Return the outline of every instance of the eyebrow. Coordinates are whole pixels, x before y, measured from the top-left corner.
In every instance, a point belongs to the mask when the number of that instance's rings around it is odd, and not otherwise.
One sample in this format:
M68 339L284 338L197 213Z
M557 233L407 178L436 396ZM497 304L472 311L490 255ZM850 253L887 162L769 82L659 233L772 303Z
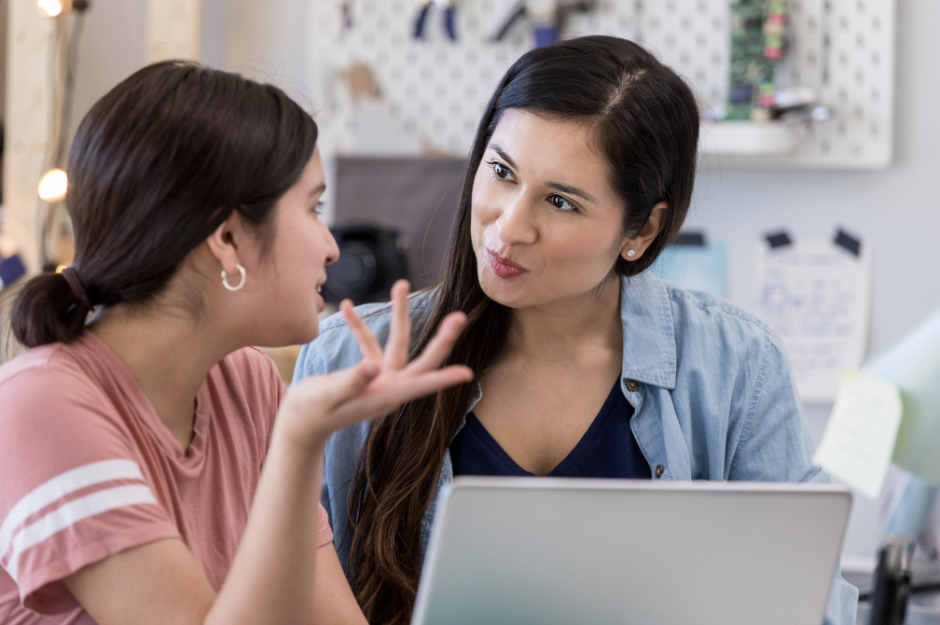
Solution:
M311 198L323 193L326 189L326 185L324 181L312 189L309 195Z
M596 198L590 194L578 188L554 182L546 183L548 187L558 191L579 197L595 204L598 203ZM502 147L496 144L491 144L488 148L494 151L513 168L518 170L519 168L510 156L505 151Z
M494 151L514 169L519 169L517 165L511 157L505 151L502 147L496 144L491 144L488 148Z
M553 182L548 182L547 186L558 191L579 197L595 204L597 204L596 198L586 192L574 187Z

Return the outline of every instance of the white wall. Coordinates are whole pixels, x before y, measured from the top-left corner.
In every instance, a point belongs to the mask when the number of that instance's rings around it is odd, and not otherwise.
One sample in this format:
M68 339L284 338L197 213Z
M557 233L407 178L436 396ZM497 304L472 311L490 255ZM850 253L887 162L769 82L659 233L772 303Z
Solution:
M254 79L276 84L304 106L313 109L306 83L309 79L308 68L308 7L311 0L203 0L203 61L210 66L240 72Z
M940 179L940 113L940 73L934 41L940 18L940 3L935 0L899 0L896 157L894 167L882 172L743 171L726 169L713 161L704 165L689 224L728 244L731 300L749 308L752 248L764 232L784 226L797 238L830 237L838 225L871 241L874 249L874 304L871 348L877 351L902 335L911 325L940 305L940 204L935 190ZM212 66L236 70L280 85L304 104L309 104L307 56L310 36L306 7L309 0L204 0L203 57ZM78 120L96 98L144 63L146 0L96 0L88 16L80 53L75 116ZM844 552L855 558L872 556L876 547L879 504L858 496ZM829 412L829 406L808 406L805 414L818 441Z
M0 120L4 119L6 83L6 59L7 24L8 22L5 2L0 1Z
M70 131L73 135L78 124L92 104L118 83L146 63L145 53L147 0L93 0L85 16L78 54L77 73Z

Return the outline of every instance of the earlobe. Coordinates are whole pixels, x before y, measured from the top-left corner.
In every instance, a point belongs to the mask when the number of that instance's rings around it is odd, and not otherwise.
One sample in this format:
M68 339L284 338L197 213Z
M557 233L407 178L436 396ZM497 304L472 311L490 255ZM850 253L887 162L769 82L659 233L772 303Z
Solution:
M620 254L623 259L630 262L639 260L647 248L663 229L665 224L668 208L668 203L664 201L660 201L654 206L646 223L637 235L627 240L622 249Z

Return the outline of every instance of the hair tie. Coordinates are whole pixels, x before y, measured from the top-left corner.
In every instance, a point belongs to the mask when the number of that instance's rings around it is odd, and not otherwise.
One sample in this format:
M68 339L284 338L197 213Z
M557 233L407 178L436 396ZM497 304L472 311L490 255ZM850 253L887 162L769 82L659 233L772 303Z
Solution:
M71 266L64 268L61 274L65 279L69 285L72 292L75 297L86 306L90 310L94 309L81 282L75 270Z

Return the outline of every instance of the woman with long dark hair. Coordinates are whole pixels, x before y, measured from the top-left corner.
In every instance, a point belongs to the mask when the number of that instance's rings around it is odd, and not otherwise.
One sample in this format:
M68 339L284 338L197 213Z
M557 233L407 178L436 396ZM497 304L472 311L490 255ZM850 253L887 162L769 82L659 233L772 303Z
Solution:
M408 364L407 284L395 285L390 335L384 352L369 333L358 336L372 360L328 376L309 378L286 392L272 362L249 345L287 346L316 338L326 266L338 259L337 245L318 215L324 180L314 120L278 88L188 63L165 62L140 69L97 102L80 125L70 154L68 206L76 234L76 262L61 273L37 277L27 283L15 302L12 329L29 351L0 368L0 622L21 625L261 624L365 623L335 554L326 513L319 504L323 449L329 433L472 377L466 366L438 369L462 323L463 314L449 315L420 357Z
M536 49L522 56L505 74L483 114L470 155L450 247L438 286L411 298L411 313L419 331L411 351L418 354L431 338L431 329L456 310L469 318L447 362L472 367L479 383L462 384L409 403L381 419L336 433L326 448L325 493L339 554L365 614L374 623L403 624L410 618L437 492L454 475L543 475L678 480L824 481L827 477L811 465L812 447L783 345L764 324L721 299L664 283L646 271L681 227L691 202L700 122L695 99L683 80L642 48L626 40L600 36L575 39ZM369 329L384 337L390 313L386 305L362 306L363 321L325 320L320 337L303 351L294 380L354 364L360 360L353 338ZM854 622L857 590L836 579L827 618L830 623Z

